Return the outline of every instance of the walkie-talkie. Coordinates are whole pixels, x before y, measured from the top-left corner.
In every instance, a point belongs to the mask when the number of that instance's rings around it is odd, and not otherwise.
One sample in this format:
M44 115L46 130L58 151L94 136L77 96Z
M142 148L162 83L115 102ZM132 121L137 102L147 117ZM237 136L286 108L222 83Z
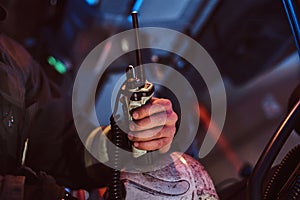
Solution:
M139 37L138 13L134 10L131 15L132 15L133 28L135 29L136 47L136 66L129 65L126 70L127 78L126 83L121 87L121 92L123 95L123 109L124 115L129 121L133 121L132 114L134 110L149 102L154 92L154 85L145 79L145 73L143 69L142 63L142 59L139 41ZM133 156L138 157L146 153L146 150L141 150L136 148L132 145Z
M131 144L128 145L127 133L129 130L128 126L130 121L134 121L132 114L134 110L144 105L149 102L152 97L154 93L154 85L145 79L145 75L142 64L142 59L139 41L138 18L137 13L138 12L134 11L131 13L132 17L133 26L135 31L136 45L136 66L129 65L126 70L127 79L121 87L119 94L116 100L116 104L115 109L111 118L110 119L111 123L112 141L115 145L112 162L114 163L114 167L113 172L112 181L109 187L108 198L110 200L115 200L124 199L126 195L126 192L120 180L120 170L121 166L119 153L119 149L122 148L127 150L129 148L133 153L133 157L137 158L148 152L147 151L138 149ZM123 117L122 121L117 113L117 105L119 101L122 102ZM128 127L119 127L120 124L127 126ZM120 120L122 122L119 124Z

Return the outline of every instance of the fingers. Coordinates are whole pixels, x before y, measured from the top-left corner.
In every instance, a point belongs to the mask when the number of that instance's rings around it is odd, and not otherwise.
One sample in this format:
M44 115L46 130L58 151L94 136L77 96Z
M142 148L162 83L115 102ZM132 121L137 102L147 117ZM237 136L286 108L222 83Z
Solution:
M148 116L150 116L156 113L164 112L168 113L173 111L172 108L172 104L170 100L166 99L160 99L153 97L150 101L149 103L134 111L132 117L136 120L142 119Z
M158 127L151 129L146 130L137 132L132 132L128 133L128 137L131 141L136 142L143 142L157 139L167 137L173 137L176 131L176 127L174 126L164 126L162 127Z
M130 131L138 131L145 130L153 128L162 126L166 126L175 124L178 118L176 113L174 112L169 113L161 112L162 113L158 113L151 116L146 117L140 120L135 121L133 122L129 125Z
M133 141L134 146L139 149L146 150L155 150L164 148L164 150L168 150L174 136L176 129L175 127L163 126L160 131L157 131L157 129L144 131L140 132L134 133L134 135L130 135L128 136L131 141ZM146 136L150 136L151 137L146 137Z
M160 138L160 139L148 141L146 142L135 142L134 145L136 148L144 150L151 151L164 148L166 145L170 144L170 139L168 138Z
M164 152L168 151L171 145L174 136L176 131L176 123L178 119L177 114L173 110L171 101L167 99L159 99L153 97L150 102L134 111L132 115L134 119L129 126L130 131L128 137L133 143L136 148L149 151L154 150L160 150L160 152Z

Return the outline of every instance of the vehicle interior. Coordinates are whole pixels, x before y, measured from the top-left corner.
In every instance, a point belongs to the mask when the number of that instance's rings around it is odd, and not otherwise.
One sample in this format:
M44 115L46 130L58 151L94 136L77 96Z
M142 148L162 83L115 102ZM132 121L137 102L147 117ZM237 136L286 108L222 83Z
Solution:
M143 49L143 62L170 66L184 76L190 83L198 99L200 114L200 124L193 142L186 152L205 166L213 181L220 199L300 199L299 191L300 163L300 132L295 131L300 115L300 108L293 106L298 102L299 94L291 105L292 94L300 82L300 61L297 46L299 39L299 25L292 28L293 23L289 17L285 3L293 6L295 20L300 12L300 1L244 0L240 1L220 0L113 0L2 0L1 4L7 9L7 19L0 24L3 31L24 45L45 70L49 78L65 93L72 93L72 86L77 72L88 53L99 44L114 35L133 28L129 18L132 10L139 10L139 27L157 27L171 29L184 34L202 46L210 56L217 67L222 79L214 82L208 87L202 76L195 71L195 67L184 58L172 52L156 49ZM135 56L129 52L119 58L107 69L98 86L95 104L99 120L103 124L107 124L112 111L107 97L111 97L114 85L125 72L127 65L134 64ZM209 95L214 94L216 98L223 99L217 95L224 86L226 93L226 115L224 124L215 123L215 133L207 132L207 127L214 119L210 118L212 102ZM201 148L206 134L217 134L213 148L203 155ZM189 47L183 45L178 47L175 37L171 47L185 53ZM156 96L168 96L169 91L163 87L157 87ZM187 90L180 90L177 95L189 98ZM159 72L148 74L146 68L146 76L160 76ZM168 79L168 75L164 74L163 81ZM162 38L169 37L161 34ZM174 107L181 107L175 103Z

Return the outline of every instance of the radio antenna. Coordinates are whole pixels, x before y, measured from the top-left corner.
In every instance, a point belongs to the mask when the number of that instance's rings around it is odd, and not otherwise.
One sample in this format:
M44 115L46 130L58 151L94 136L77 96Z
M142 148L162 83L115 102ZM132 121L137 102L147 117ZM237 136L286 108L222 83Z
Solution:
M131 15L132 17L133 27L135 31L136 48L136 66L138 66L137 70L136 71L136 78L139 79L139 85L144 85L145 81L145 73L142 64L142 56L140 47L139 34L139 29L138 16L138 12L136 11L132 11Z

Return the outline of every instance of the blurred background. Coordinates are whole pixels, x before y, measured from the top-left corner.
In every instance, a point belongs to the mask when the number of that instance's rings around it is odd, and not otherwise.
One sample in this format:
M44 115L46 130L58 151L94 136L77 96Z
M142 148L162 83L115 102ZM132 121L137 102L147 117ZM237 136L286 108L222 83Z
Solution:
M268 141L286 115L289 97L299 82L300 74L300 63L290 28L281 1L265 0L245 0L239 1L221 0L115 0L0 0L8 12L7 19L1 23L1 30L18 41L26 47L45 70L50 79L58 85L62 91L72 94L72 86L77 70L85 57L94 47L107 38L115 34L133 28L129 18L131 10L138 10L140 14L140 27L146 27L151 26L169 28L182 32L199 42L207 51L213 59L222 75L223 83L216 82L215 88L209 88L217 92L220 84L225 84L227 95L227 111L226 120L221 137L212 151L203 158L199 158L200 162L205 166L214 181L218 191L248 175L251 168L256 162ZM188 79L197 93L201 114L209 116L210 103L205 84L200 76L195 75L195 69L181 57L170 53L156 50L148 50L143 55L145 62L152 62L163 63L176 69ZM99 112L99 118L105 121L111 113L109 102L102 102L106 97L111 96L111 91L118 76L123 74L127 65L132 64L133 56L128 54L112 64L99 87L96 106ZM201 125L194 143L187 152L198 159L198 155L207 121L202 117ZM293 133L278 156L278 161L290 149L300 142L299 134ZM156 91L163 96L168 93L162 88ZM182 91L183 97L186 91Z

